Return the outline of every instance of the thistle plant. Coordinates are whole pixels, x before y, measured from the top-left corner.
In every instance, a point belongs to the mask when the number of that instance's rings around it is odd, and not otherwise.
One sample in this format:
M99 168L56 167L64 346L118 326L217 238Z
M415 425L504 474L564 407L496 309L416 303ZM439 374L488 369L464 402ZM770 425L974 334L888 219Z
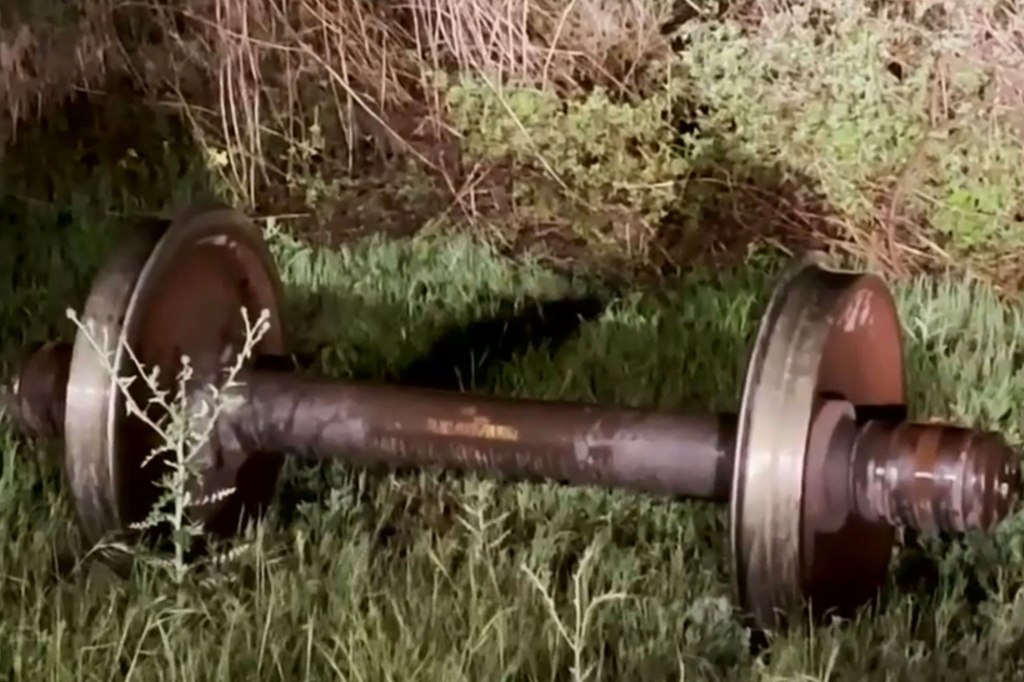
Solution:
M234 391L242 385L237 377L270 327L269 312L264 309L254 322L248 311L242 308L244 336L239 350L224 370L222 380L199 384L190 356L183 355L172 389L164 386L159 366L146 367L125 339L123 332L113 346L106 328L98 334L93 320L83 321L69 308L67 314L99 357L106 372L114 379L127 415L141 421L156 435L155 444L142 460L139 466L146 466L158 459L167 467L158 482L160 494L148 515L142 520L129 526L132 530L143 532L164 529L168 530L173 551L170 557L130 549L123 543L108 543L107 547L127 552L166 571L175 583L181 584L193 564L187 559L195 542L204 532L203 523L195 518L191 511L223 500L235 492L233 486L198 496L195 491L203 473L203 456L218 419L231 404ZM115 362L120 350L128 363L128 374L119 373ZM213 556L213 561L220 562L238 555L244 546L224 555ZM145 399L140 399L133 389L143 383Z

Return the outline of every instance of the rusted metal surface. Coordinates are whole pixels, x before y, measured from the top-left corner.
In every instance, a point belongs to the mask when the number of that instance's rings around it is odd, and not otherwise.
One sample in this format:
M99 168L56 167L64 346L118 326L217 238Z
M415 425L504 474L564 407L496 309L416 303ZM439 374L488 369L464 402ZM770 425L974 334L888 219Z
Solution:
M285 454L399 468L435 466L491 474L510 479L542 479L729 503L734 572L739 603L760 625L777 626L809 602L818 616L830 610L848 611L870 599L884 580L898 525L945 533L988 529L1015 509L1020 490L1019 455L997 434L948 425L907 423L900 325L891 295L881 280L868 274L831 271L812 261L793 269L777 288L764 315L751 357L738 414L698 414L495 397L304 378L284 370L285 338L274 323L212 432L214 437L197 453L205 470L196 495L234 488L236 493L195 512L208 531L225 537L270 501ZM96 280L83 316L94 324L92 340L79 334L74 344L45 344L25 360L8 400L16 423L28 436L65 436L65 466L84 531L94 541L145 517L156 498L159 467L141 465L156 442L151 427L129 416L107 362L122 376L135 373L122 339L145 367L160 367L163 388L171 389L184 354L196 370L194 398L203 397L202 384L221 381L222 371L242 345L241 306L254 317L264 308L279 322L280 284L257 228L234 211L219 209L191 212L135 233ZM143 403L150 397L137 381L132 394Z
M1019 495L1019 478L1017 455L1000 434L940 424L888 423L871 422L860 431L850 463L852 491L858 513L865 518L918 529L927 532L962 533L975 530L987 531L1011 512Z
M254 371L245 375L236 408L223 419L218 434L221 446L231 449L278 451L286 450L314 458L344 458L363 465L430 466L489 473L512 479L548 479L582 485L596 485L725 502L728 497L735 423L733 415L694 414L608 408L562 402L504 399L459 393L378 385L359 385L304 378L282 372Z
M737 595L759 622L780 625L810 601L816 613L849 610L870 598L884 581L894 541L894 529L888 524L869 521L849 512L846 492L822 484L834 465L848 466L848 455L831 448L829 432L843 423L836 419L823 435L812 428L824 399L840 398L866 412L884 407L893 415L902 416L905 397L899 318L887 287L875 276L829 270L810 260L791 269L776 288L762 321L752 354L742 397L731 503L732 552Z

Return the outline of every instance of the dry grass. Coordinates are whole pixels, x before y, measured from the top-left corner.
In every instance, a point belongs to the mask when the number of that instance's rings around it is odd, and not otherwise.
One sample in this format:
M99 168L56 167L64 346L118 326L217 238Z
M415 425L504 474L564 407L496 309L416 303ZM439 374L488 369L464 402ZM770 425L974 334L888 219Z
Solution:
M256 181L290 170L271 167L264 143L301 146L313 121L355 147L354 138L365 133L386 136L398 145L421 132L402 118L411 112L430 122L438 118L441 101L434 74L457 71L483 74L497 83L533 83L575 93L595 85L608 85L624 92L640 92L652 61L671 54L659 29L669 16L670 3L663 0L513 0L401 0L187 0L156 2L85 1L61 23L19 15L0 16L0 80L3 106L10 118L6 128L38 112L38 105L75 88L95 87L110 71L128 71L142 89L184 107L213 148L229 151L231 180L251 198ZM145 27L145 39L128 38L113 28L117 19ZM72 43L74 50L55 49Z
M207 148L220 152L219 161L239 200L255 206L260 186L314 173L308 160L328 148L345 150L350 171L357 164L361 138L372 137L377 149L407 152L433 170L445 170L438 143L452 136L445 122L441 73L478 73L497 85L511 82L536 84L576 93L595 85L608 85L624 92L641 90L653 57L671 54L659 28L668 12L649 0L578 0L568 3L557 0L474 1L424 0L378 2L369 0L198 0L149 8L172 48L149 46L148 71L136 76L151 91L170 96L187 111Z

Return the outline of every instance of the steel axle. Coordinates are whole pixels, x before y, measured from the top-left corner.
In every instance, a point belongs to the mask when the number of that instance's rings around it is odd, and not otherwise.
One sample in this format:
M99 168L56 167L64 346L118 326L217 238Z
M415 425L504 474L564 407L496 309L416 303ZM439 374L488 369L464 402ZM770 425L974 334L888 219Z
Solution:
M279 330L244 371L205 449L205 493L233 485L238 498L203 514L211 532L229 536L242 517L262 507L271 496L283 453L396 467L431 466L493 474L512 479L543 479L730 503L732 547L739 600L762 624L779 624L792 609L810 600L818 610L852 608L871 596L883 579L894 541L893 527L956 533L989 529L1012 511L1019 494L1018 456L998 434L945 424L906 421L898 320L884 285L870 276L830 271L813 264L794 270L778 289L763 318L739 413L712 414L615 408L563 402L509 399L432 390L331 381L279 369L285 345ZM255 228L235 213L224 210L192 213L141 236L116 259L94 289L86 312L143 347L135 353L169 372L186 352L205 382L215 381L238 343L239 307L267 308L277 322L279 286ZM66 465L84 528L94 539L142 517L155 501L155 472L139 465L153 436L119 412L117 389L96 373L95 350L80 339L74 344L46 343L27 358L11 390L14 418L26 436L66 438ZM132 296L113 290L127 283Z
M258 358L255 367L243 373L230 410L224 413L214 431L216 449L245 452L285 452L314 459L340 459L363 465L433 467L498 475L510 479L541 479L719 502L729 502L738 417L735 413L676 412L614 408L568 402L500 398L438 390L340 382L258 367L285 364L277 359ZM941 423L916 423L881 419L857 420L853 406L841 400L827 400L819 407L811 429L826 452L826 470L820 480L826 505L821 512L840 525L851 512L862 519L929 532L961 533L989 529L1009 513L1017 488L1016 454L999 435ZM17 401L14 415L25 436L62 437L64 408L60 378L68 376L72 345L48 343L31 355L13 393Z

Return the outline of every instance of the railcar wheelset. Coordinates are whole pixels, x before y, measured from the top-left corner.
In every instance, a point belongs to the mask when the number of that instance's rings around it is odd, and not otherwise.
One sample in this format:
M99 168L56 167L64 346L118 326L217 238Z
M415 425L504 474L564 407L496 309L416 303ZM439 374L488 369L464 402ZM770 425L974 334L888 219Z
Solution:
M93 541L145 518L157 497L158 461L142 466L155 434L124 409L124 399L101 354L108 354L121 376L132 369L124 347L172 381L187 354L199 380L216 383L241 347L245 331L240 310L269 312L271 323L218 418L204 450L199 495L232 487L236 492L196 513L210 533L226 537L270 502L285 455L397 466L432 466L484 473L507 479L546 479L727 503L735 595L743 611L759 626L780 627L801 609L848 612L872 598L885 579L898 527L955 533L989 529L1014 510L1020 490L1019 456L999 434L955 425L907 422L901 326L893 299L883 280L869 273L832 270L813 258L799 262L780 279L763 313L749 361L738 412L725 414L644 410L563 402L513 399L304 377L279 369L289 348L281 325L281 283L258 227L229 207L195 209L132 233L96 277L82 314L92 340L80 330L73 343L47 342L31 353L16 374L7 398L16 424L26 436L64 438L64 468L83 531Z

